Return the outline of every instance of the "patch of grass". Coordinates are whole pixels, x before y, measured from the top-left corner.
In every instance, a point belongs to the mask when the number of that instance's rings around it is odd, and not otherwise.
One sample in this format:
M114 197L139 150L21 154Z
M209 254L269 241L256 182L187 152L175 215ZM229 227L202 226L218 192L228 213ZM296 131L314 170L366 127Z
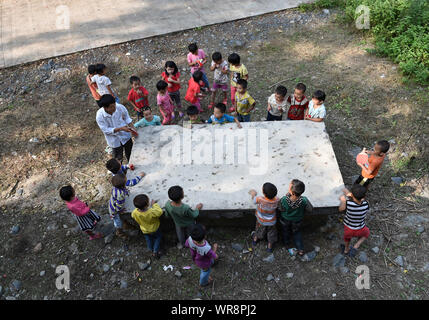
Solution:
M333 8L340 7L345 7L345 0L318 0L312 3L308 3L302 4L298 6L298 10L301 12L305 12L317 10Z

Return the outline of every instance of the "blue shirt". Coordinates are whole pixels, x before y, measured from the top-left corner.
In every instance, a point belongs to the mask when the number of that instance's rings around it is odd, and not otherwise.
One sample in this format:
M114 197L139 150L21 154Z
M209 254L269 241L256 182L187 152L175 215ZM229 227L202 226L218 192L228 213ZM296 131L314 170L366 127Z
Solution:
M213 115L211 115L209 119L208 118L207 123L211 123L216 124L216 123L221 124L230 122L234 122L235 120L235 118L234 117L227 114L225 114L219 119L218 119Z
M156 115L154 115L152 121L148 122L145 118L141 119L141 120L134 124L134 127L139 127L152 126L161 125L160 117Z

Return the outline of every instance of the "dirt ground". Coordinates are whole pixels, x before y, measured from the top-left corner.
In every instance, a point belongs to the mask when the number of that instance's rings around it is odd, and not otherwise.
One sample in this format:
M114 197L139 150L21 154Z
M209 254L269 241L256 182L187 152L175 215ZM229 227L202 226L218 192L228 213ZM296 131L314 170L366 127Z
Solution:
M429 226L428 147L429 94L427 89L403 80L395 64L384 58L371 55L364 50L372 47L370 38L338 21L341 12L306 12L288 10L261 16L97 49L0 70L0 179L1 230L0 237L0 297L4 299L265 299L428 299L429 286L428 233ZM249 93L258 101L253 121L265 120L266 100L280 82L291 92L296 82L305 82L308 96L317 89L325 90L327 113L326 124L345 184L350 185L354 176L360 173L353 159L363 146L372 147L375 141L385 139L392 143L388 156L367 197L372 209L366 220L372 234L359 251L366 253L367 261L348 259L341 271L333 268L333 260L342 241L342 225L339 214L319 218L307 217L303 233L306 252L310 252L317 246L320 250L314 260L307 262L291 257L280 243L275 248L273 262L266 262L265 243L260 243L252 253L244 253L231 247L232 242L248 249L251 227L223 227L207 225L210 243L218 242L220 259L213 271L214 285L205 289L198 288L198 269L183 270L183 266L193 266L188 250L175 248L175 233L171 229L164 232L164 256L151 262L150 269L140 270L139 264L150 259L142 234L136 230L130 231L131 239L126 243L116 237L107 245L104 240L89 241L77 228L77 224L58 196L58 189L71 182L81 199L102 215L101 231L112 231L106 205L109 197L109 176L104 165L109 156L105 151L106 143L95 121L96 105L85 82L87 64L103 62L109 67L109 75L124 104L129 87L128 77L136 73L150 93L150 104L155 107L156 85L166 60L175 60L182 74L182 100L185 95L189 73L186 63L187 44L194 41L210 55L217 50L226 58L230 52L238 52L249 71ZM55 266L68 265L71 272L71 292L55 288ZM369 266L371 283L369 290L358 290L355 285L357 265ZM9 288L14 280L20 280L21 289ZM390 177L402 177L402 184L395 184ZM163 271L163 265L174 265L174 271ZM136 121L136 114L127 102L129 112ZM15 235L10 231L17 225L20 229ZM404 264L400 267L398 257L403 256ZM201 103L207 111L208 98Z

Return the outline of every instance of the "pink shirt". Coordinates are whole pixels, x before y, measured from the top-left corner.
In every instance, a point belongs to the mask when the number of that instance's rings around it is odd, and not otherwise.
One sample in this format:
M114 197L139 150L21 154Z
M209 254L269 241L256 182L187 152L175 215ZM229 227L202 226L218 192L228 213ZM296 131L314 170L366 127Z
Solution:
M171 103L170 98L168 93L164 94L166 95L162 95L158 94L157 97L157 104L162 107L162 110L166 112L173 112L174 108L174 107Z
M206 54L205 53L202 49L198 49L197 55L191 54L193 53L188 53L187 57L187 61L190 63L196 62L197 60L206 58ZM192 75L195 71L199 70L204 73L205 73L205 70L203 65L200 69L198 66L192 66L191 69L191 73Z
M86 214L90 211L90 209L86 204L81 201L76 197L74 199L66 203L67 206L70 211L77 216L82 216Z

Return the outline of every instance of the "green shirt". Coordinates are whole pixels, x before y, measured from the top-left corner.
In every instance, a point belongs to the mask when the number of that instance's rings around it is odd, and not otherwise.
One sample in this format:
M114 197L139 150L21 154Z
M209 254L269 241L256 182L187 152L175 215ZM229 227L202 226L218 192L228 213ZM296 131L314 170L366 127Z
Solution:
M170 217L174 220L175 224L181 227L186 227L194 223L195 219L199 214L199 210L197 209L193 210L187 205L182 203L181 207L176 207L171 204L171 201L168 201L165 205L164 210L165 208L165 216Z
M278 209L280 212L281 217L285 220L292 221L299 221L303 219L305 211L310 212L311 212L313 208L310 202L307 198L303 196L301 204L297 207L296 208L292 208L289 204L287 200L286 201L287 196L285 196L281 198Z

